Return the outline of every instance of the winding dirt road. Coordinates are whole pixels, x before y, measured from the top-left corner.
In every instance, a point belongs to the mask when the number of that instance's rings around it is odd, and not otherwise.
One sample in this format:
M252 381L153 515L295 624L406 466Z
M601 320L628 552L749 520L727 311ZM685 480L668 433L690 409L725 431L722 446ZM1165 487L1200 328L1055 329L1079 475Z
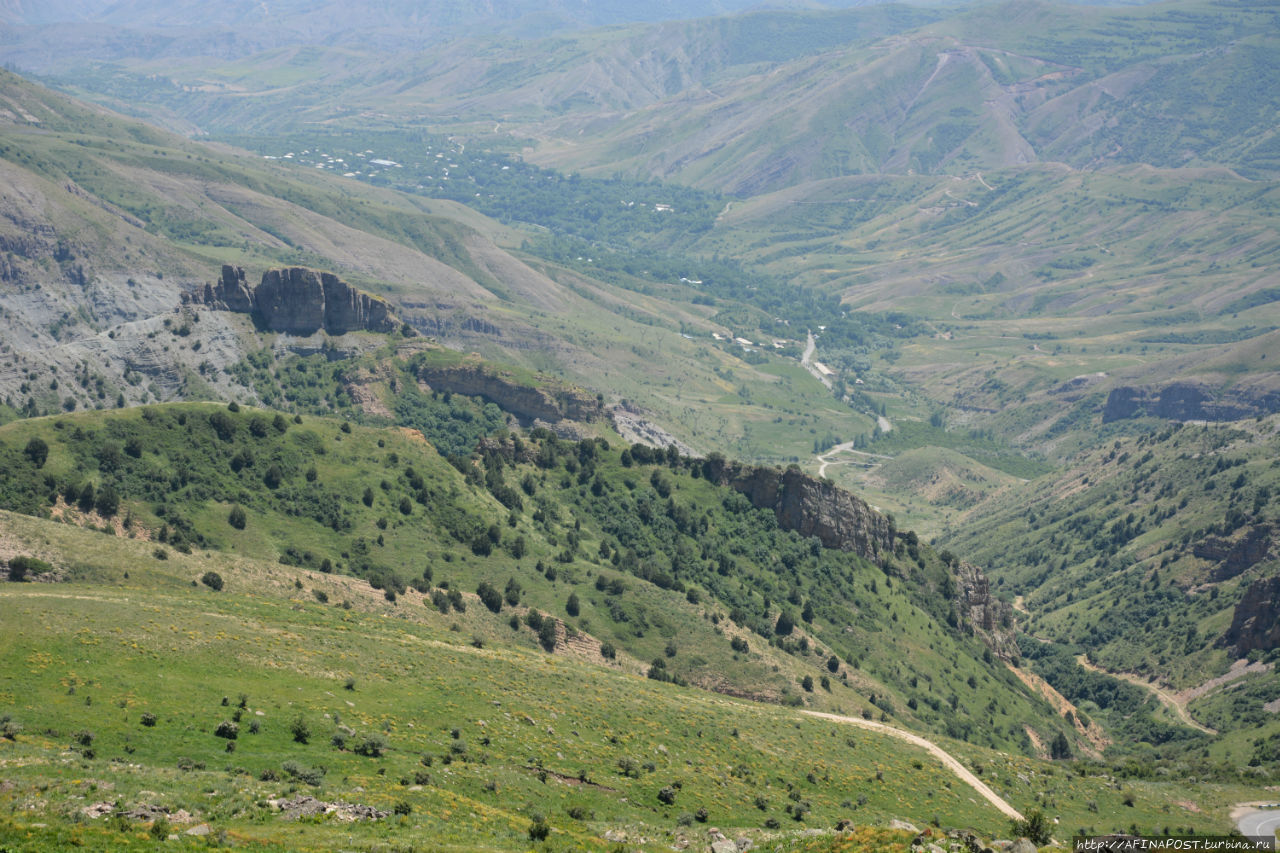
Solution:
M1145 680L1134 674L1109 671L1090 662L1084 653L1076 657L1081 666L1088 670L1103 673L1128 682L1150 692L1163 704L1185 725L1211 735L1218 734L1217 730L1202 724L1192 718L1185 705L1178 697L1154 683Z
M1023 816L1005 800L956 759L936 744L919 735L875 721L823 712L804 710L804 714L874 731L894 737L925 749L958 777L1005 815L1013 819L1022 820Z

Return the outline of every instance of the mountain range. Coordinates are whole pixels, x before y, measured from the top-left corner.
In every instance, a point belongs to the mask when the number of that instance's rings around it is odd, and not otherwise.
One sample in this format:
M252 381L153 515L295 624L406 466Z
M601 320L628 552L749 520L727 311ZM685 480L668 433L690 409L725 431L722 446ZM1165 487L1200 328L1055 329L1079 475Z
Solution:
M0 91L0 559L9 571L0 595L21 611L0 685L0 743L23 769L0 783L48 820L32 842L126 846L179 829L182 812L270 849L300 790L370 817L357 842L373 850L393 820L408 840L497 847L724 844L703 823L795 850L971 844L1011 831L1048 842L1047 816L1074 830L1226 830L1230 804L1261 798L1280 766L1276 635L1280 412L1275 70L1277 11L1264 4L1183 0L1126 8L1019 3L747 10L716 6L300 4L0 4ZM238 649L247 669L225 673L206 655L220 619L253 617L252 643L277 651L290 693L272 682L277 660ZM140 777L90 815L87 789L137 751ZM450 682L429 648L473 680L437 703L396 684ZM789 728L877 758L799 754ZM903 744L924 736L974 778L947 775ZM79 601L94 623L74 636L43 614ZM624 695L632 725L572 701ZM138 681L145 658L176 674L174 690ZM655 734L680 708L699 709L678 741ZM297 828L319 850L335 838L323 819ZM0 840L19 850L30 824L4 818ZM298 740L298 720L332 737L328 748ZM228 772L242 793L200 803ZM133 663L75 647L118 643ZM182 611L203 612L184 641L174 634ZM160 616L121 621L125 598ZM312 667L311 629L334 657ZM48 768L69 748L76 781ZM510 682L509 697L475 687L485 677ZM789 831L806 823L841 828L831 837ZM195 690L208 715L180 705Z

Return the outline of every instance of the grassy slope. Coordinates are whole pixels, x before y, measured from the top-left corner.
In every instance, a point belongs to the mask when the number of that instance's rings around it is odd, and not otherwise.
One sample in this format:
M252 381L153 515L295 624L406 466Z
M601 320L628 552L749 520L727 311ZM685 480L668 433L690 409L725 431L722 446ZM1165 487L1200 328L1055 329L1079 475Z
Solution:
M33 231L30 195L44 208L35 224L48 224L73 261L36 257L18 261L17 279L54 294L68 312L57 340L109 348L114 323L175 304L177 292L214 278L221 263L243 264L252 280L265 267L301 263L335 270L356 285L390 297L404 318L451 344L565 377L640 406L693 447L776 461L801 457L812 439L773 424L802 417L816 434L866 429L866 418L843 406L822 404L821 386L774 359L764 366L747 364L737 351L712 347L710 309L692 303L697 292L684 286L611 285L511 251L527 233L514 231L450 203L421 199L190 142L50 93L5 73L3 96L17 112L37 118L40 124L10 126L0 146L16 188L6 215L15 238ZM77 268L98 288L115 281L100 299L120 304L135 278L147 286L151 301L123 308L124 318L85 302L83 288L66 277ZM758 387L758 402L725 393L746 383ZM37 336L26 361L37 369L45 339ZM22 324L29 306L14 296L14 323ZM38 336L48 331L33 319L22 327Z
M997 583L1010 593L1026 593L1029 632L1088 654L1091 661L1112 671L1133 673L1166 686L1172 692L1188 690L1226 672L1234 657L1218 640L1230 623L1234 606L1249 583L1276 571L1274 553L1240 572L1224 572L1219 562L1196 555L1196 548L1209 537L1237 541L1258 525L1274 524L1280 481L1276 467L1276 417L1236 425L1160 427L1132 436L1123 424L1102 435L1100 447L1064 473L1044 476L975 511L939 541L988 564ZM1213 759L1240 767L1260 753L1252 739L1280 729L1280 723L1261 709L1278 692L1275 672L1250 675L1229 690L1214 690L1188 705L1193 716L1229 734L1213 750Z
M15 811L1 820L0 833L12 850L43 849L50 843L144 847L146 825L83 821L79 808L100 801L182 808L251 849L330 849L337 837L359 850L384 842L462 849L522 849L532 814L544 814L553 828L551 849L607 847L604 831L624 832L634 847L656 848L702 832L676 826L678 815L705 807L713 824L763 840L779 833L759 830L770 815L796 826L783 811L791 789L811 806L803 825L830 827L838 816L873 825L898 816L1001 833L1006 822L926 757L894 741L774 708L665 685L559 652L552 656L506 639L468 645L469 636L496 621L473 599L466 615L441 616L410 592L394 605L353 579L204 551L155 560L153 544L5 513L4 547L31 553L76 555L70 580L57 584L9 584L0 589L6 654L0 676L0 709L22 728L14 740L0 741L7 782L3 798ZM1024 811L1042 795L1067 826L1224 827L1223 804L1249 796L1247 790L1136 782L1114 789L1101 778L1075 777L1045 763L951 745ZM400 803L410 814L379 822L281 821L265 801L294 791L391 810ZM338 725L387 738L388 750L378 759L338 750L329 742ZM242 694L245 703L234 753L212 731L235 713ZM327 770L319 789L287 779L287 761ZM312 730L309 744L294 743L289 726L300 715ZM226 585L216 593L195 580L209 569L219 571ZM664 808L656 797L660 787L680 782L675 805ZM905 846L908 835L861 837ZM623 776L618 761L633 758L638 776ZM156 715L154 728L140 724L144 712ZM316 602L314 590L327 592L330 604Z
M333 421L309 418L301 425L263 413L207 404L158 407L15 422L0 430L0 449L10 473L2 482L6 507L101 525L104 519L83 513L85 487L114 488L122 499L115 515L133 535L313 568L356 574L385 589L457 587L469 592L485 581L503 590L512 579L521 587L516 614L534 606L644 662L660 658L671 675L716 689L848 712L886 712L908 724L1019 750L1030 750L1025 729L1031 725L1047 740L1065 727L972 638L946 624L955 619L950 572L926 546L915 561L903 550L883 567L777 529L773 515L696 476L697 463L634 464L613 450L542 439L530 445L539 464L500 464L494 457L457 459L458 471L412 431L360 428L346 432ZM37 471L21 450L38 435L51 450ZM799 625L791 637L775 638L773 628L783 610ZM233 528L229 516L237 505L246 513L244 529ZM813 622L800 620L806 602L812 604ZM578 597L580 614L569 613L569 595ZM749 652L731 647L734 636L747 641ZM496 624L504 627L513 609L507 605ZM913 666L903 666L902 649L911 649ZM897 638L891 648L881 641L886 630Z

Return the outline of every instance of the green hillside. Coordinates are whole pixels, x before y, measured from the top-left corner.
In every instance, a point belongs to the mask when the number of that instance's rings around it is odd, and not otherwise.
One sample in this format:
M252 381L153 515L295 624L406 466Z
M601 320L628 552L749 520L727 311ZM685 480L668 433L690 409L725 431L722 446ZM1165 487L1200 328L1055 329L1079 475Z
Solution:
M1280 723L1264 706L1280 696L1272 649L1245 648L1226 636L1235 612L1250 585L1275 573L1277 556L1272 541L1280 483L1276 465L1276 417L1228 425L1159 425L1148 421L1140 433L1117 424L1099 447L1065 472L1047 476L1012 491L965 517L940 541L988 565L999 588L1025 597L1026 631L1051 646L1023 642L1027 656L1037 658L1050 681L1076 702L1092 698L1095 712L1108 705L1074 657L1083 654L1090 665L1167 689L1185 709L1181 718L1165 717L1175 727L1190 718L1225 735L1204 754L1233 765L1269 766L1271 753L1264 744ZM1152 689L1125 688L1123 702L1146 701ZM1184 728L1157 738L1205 740ZM1244 656L1252 666L1246 670L1231 665ZM1188 746L1172 744L1165 753L1174 754Z
M45 556L57 562L58 583L0 583L6 656L0 673L5 771L0 837L12 851L64 847L152 849L152 838L209 826L209 837L181 835L167 846L204 848L209 840L255 849L457 849L529 849L541 816L550 833L536 849L664 849L682 838L705 843L708 827L787 850L906 849L914 833L884 829L892 818L971 829L991 838L1007 832L1009 822L927 754L893 739L781 707L742 701L644 678L622 656L606 662L571 641L545 653L467 593L465 612L439 613L428 597L409 590L394 603L359 579L218 552L181 549L4 512L5 550ZM1069 827L1223 830L1228 803L1257 796L1244 787L1131 780L1115 785L1105 775L944 741L961 759L1022 810L1044 807ZM345 822L341 814L305 817L306 798L378 810L384 816ZM853 829L831 833L841 819L853 820Z
M636 660L653 677L779 702L888 717L992 746L1030 752L1027 727L1039 729L1044 741L1070 729L1043 707L986 647L970 636L952 568L909 533L875 563L780 527L773 510L754 508L747 496L708 481L716 464L595 439L567 443L544 431L482 443L480 452L444 458L414 431L358 428L342 423L207 405L148 407L115 413L19 421L0 430L5 451L4 507L116 530L122 536L154 540L161 551L207 549L363 579L393 602L412 586L448 612L448 595L489 587L499 635L513 630L535 645L525 609L532 607ZM913 666L903 667L902 650L910 648Z

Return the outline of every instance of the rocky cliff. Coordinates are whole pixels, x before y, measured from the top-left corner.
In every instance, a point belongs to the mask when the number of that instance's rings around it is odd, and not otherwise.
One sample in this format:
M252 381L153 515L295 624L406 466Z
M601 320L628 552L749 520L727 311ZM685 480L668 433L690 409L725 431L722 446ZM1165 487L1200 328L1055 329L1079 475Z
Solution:
M1194 382L1175 382L1158 388L1150 387L1120 386L1111 390L1103 408L1103 423L1138 417L1155 417L1178 421L1232 421L1280 411L1280 391L1267 388L1241 385L1220 389Z
M337 336L352 331L395 332L403 327L384 300L356 289L332 274L299 267L267 270L256 288L247 286L244 269L224 264L219 282L208 284L192 296L192 301L217 309L250 314L267 329L306 337L320 330Z
M1215 582L1228 580L1241 574L1269 557L1273 552L1275 542L1272 527L1268 524L1260 524L1247 527L1242 535L1230 538L1208 536L1194 546L1193 553L1197 557L1218 563L1211 572L1209 579Z
M553 425L562 421L593 422L603 415L603 404L596 395L546 379L541 380L537 386L521 382L514 375L478 361L466 361L459 364L441 365L421 364L416 371L416 379L435 390L484 398L527 423L538 422Z
M958 602L961 619L973 629L989 646L1003 657L1008 658L1018 653L1013 618L1012 605L991 595L989 580L978 567L961 561L956 568L956 578L958 589Z
M894 530L888 519L855 496L825 481L805 474L793 466L785 470L748 466L726 461L714 455L704 462L704 472L709 480L728 486L745 495L755 507L773 509L781 527L809 536L815 536L826 546L852 552L876 562L894 551Z
M1249 586L1235 609L1231 625L1223 637L1223 644L1234 649L1235 654L1242 657L1255 649L1267 651L1280 647L1280 575L1257 580Z

